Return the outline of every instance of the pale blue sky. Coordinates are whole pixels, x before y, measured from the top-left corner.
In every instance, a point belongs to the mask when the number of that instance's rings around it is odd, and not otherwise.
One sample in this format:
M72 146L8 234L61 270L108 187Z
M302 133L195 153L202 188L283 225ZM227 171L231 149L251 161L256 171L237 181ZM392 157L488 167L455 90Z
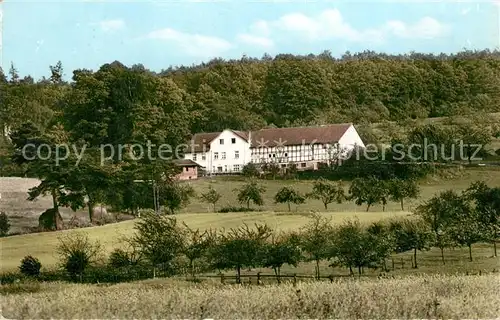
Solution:
M6 72L12 60L22 76L30 74L36 78L49 75L49 65L62 61L67 78L71 77L73 70L79 68L96 69L104 63L118 60L127 65L142 63L151 70L159 71L172 65L189 65L209 60L214 57L239 58L244 54L259 58L266 52L272 55L279 53L308 54L330 50L336 57L346 51L356 52L368 49L386 53L419 52L455 52L464 49L499 48L499 5L492 2L418 2L360 1L272 2L268 1L254 2L237 1L213 2L89 1L46 1L6 0L2 5L3 13L2 66Z

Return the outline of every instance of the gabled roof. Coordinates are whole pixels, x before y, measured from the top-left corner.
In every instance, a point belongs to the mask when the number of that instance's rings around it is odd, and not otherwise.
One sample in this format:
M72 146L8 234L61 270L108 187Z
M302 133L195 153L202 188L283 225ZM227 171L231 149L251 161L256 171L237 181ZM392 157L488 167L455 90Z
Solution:
M221 132L213 132L211 133L198 133L193 135L191 140L188 143L188 148L184 151L188 153L195 152L199 152L208 151L210 148L210 144L216 137L220 135Z
M197 163L189 159L176 159L171 161L178 166L187 167L200 166Z
M347 130L352 124L347 122L346 124L337 124L309 127L277 128L263 129L251 132L251 147L257 148L260 147L267 147L286 146L308 144L315 143L327 144L337 143Z
M196 152L205 152L210 150L210 143L219 136L223 132L213 132L211 133L198 133L194 135L188 144L189 146L186 150L187 153ZM248 132L227 129L239 137L248 142ZM195 145L192 147L193 143Z

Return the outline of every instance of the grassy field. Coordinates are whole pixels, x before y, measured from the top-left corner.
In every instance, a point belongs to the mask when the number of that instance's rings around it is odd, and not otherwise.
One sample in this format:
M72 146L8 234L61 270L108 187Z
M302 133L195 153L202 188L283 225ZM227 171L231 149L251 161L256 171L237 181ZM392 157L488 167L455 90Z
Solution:
M32 202L27 200L27 190L37 184L37 179L7 178L0 178L0 211L6 212L11 221L12 227L11 232L22 232L24 228L37 226L39 214L53 205L50 197L44 197ZM421 196L419 200L407 201L405 210L410 211L421 202L433 196L437 192L449 189L460 191L468 187L472 181L482 180L493 186L500 185L500 169L488 168L477 168L459 171L455 170L447 172L445 176L438 176L430 177L421 183ZM198 195L206 191L210 184L223 196L218 206L238 205L234 189L240 187L244 182L239 179L228 179L214 178L212 179L202 179L190 182ZM293 181L269 180L260 182L268 189L264 195L264 202L263 210L279 212L288 210L286 204L275 204L272 197L284 185L290 185L303 193L311 191L312 181ZM181 210L182 213L207 213L212 210L208 204L201 202L198 198L194 198L189 205ZM365 206L357 206L351 202L347 202L340 205L336 204L331 204L328 211L343 212L364 212ZM322 203L318 200L308 200L306 204L291 209L299 212L324 211ZM62 209L63 220L68 221L71 217L75 216L86 221L88 213L85 209L74 212L68 209ZM399 203L388 203L387 211L401 211ZM375 206L370 210L374 212L383 210L379 206Z
M429 319L433 318L448 319L492 319L500 315L500 287L497 276L492 275L477 276L430 276L387 279L342 279L333 283L317 282L303 282L294 287L289 284L250 287L213 284L195 284L168 279L107 286L53 283L33 284L30 293L11 294L4 296L1 303L3 316L10 319L56 318L63 319L101 319L105 318L138 319L154 318L171 319L281 319L313 318L360 319Z
M39 258L44 266L49 267L54 266L57 260L55 250L58 243L58 236L63 233L83 232L87 233L90 239L99 241L108 252L115 248L120 246L122 237L129 235L133 232L134 221L126 221L124 222L97 227L50 232L11 236L4 238L0 238L0 242L2 262L0 271L12 270L16 268L23 257L29 254ZM251 225L255 223L265 223L277 230L291 230L296 229L308 222L308 217L304 214L290 214L266 212L258 212L254 213L215 213L193 214L180 214L175 217L195 229L222 228L228 229L238 227L244 223ZM358 217L360 221L368 223L387 218L394 218L408 216L407 212L400 211L398 212L365 212L353 213L349 212L323 213L327 217L331 217L333 223L339 223L348 218Z

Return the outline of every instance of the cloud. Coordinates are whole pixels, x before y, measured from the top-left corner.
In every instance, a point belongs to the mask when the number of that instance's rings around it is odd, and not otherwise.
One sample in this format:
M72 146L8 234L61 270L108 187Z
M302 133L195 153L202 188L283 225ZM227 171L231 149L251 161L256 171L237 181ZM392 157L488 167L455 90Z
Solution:
M403 38L433 38L445 35L450 31L449 27L430 17L425 17L414 24L409 24L399 20L388 21L378 27L362 29L357 29L345 21L340 11L336 9L331 9L323 11L319 14L311 17L301 13L292 13L284 15L273 21L258 21L251 26L251 32L246 36L263 37L282 38L299 37L308 41L321 41L333 39L343 39L351 42L380 43L388 39L386 37L393 36Z
M236 37L238 41L246 44L258 46L262 47L266 47L268 48L273 47L274 43L273 40L267 37L258 36L250 34L240 34Z
M185 53L191 56L202 57L216 57L232 48L231 43L221 38L196 34L185 33L169 28L156 30L149 33L147 37L151 39L163 40L164 41L169 42L183 49Z
M97 23L101 29L103 31L107 33L111 33L122 29L125 28L125 23L123 20L119 19L116 19L112 20L104 20Z
M401 21L395 20L387 22L385 28L392 34L398 37L405 38L411 38L430 39L439 37L447 35L450 31L450 27L441 23L435 19L430 17L424 17L416 23L412 25L409 25Z

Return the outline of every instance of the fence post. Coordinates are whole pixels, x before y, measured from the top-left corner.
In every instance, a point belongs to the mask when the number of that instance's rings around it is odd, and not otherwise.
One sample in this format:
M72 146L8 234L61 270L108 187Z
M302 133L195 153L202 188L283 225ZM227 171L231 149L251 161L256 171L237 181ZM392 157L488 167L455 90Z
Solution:
M224 284L225 283L224 279L225 280L224 274L222 273L220 274L221 278L221 283Z
M293 286L295 287L297 283L297 279L296 274L294 274L293 279Z
M260 276L261 272L258 272L257 275L257 285L260 285L261 283L261 277Z

